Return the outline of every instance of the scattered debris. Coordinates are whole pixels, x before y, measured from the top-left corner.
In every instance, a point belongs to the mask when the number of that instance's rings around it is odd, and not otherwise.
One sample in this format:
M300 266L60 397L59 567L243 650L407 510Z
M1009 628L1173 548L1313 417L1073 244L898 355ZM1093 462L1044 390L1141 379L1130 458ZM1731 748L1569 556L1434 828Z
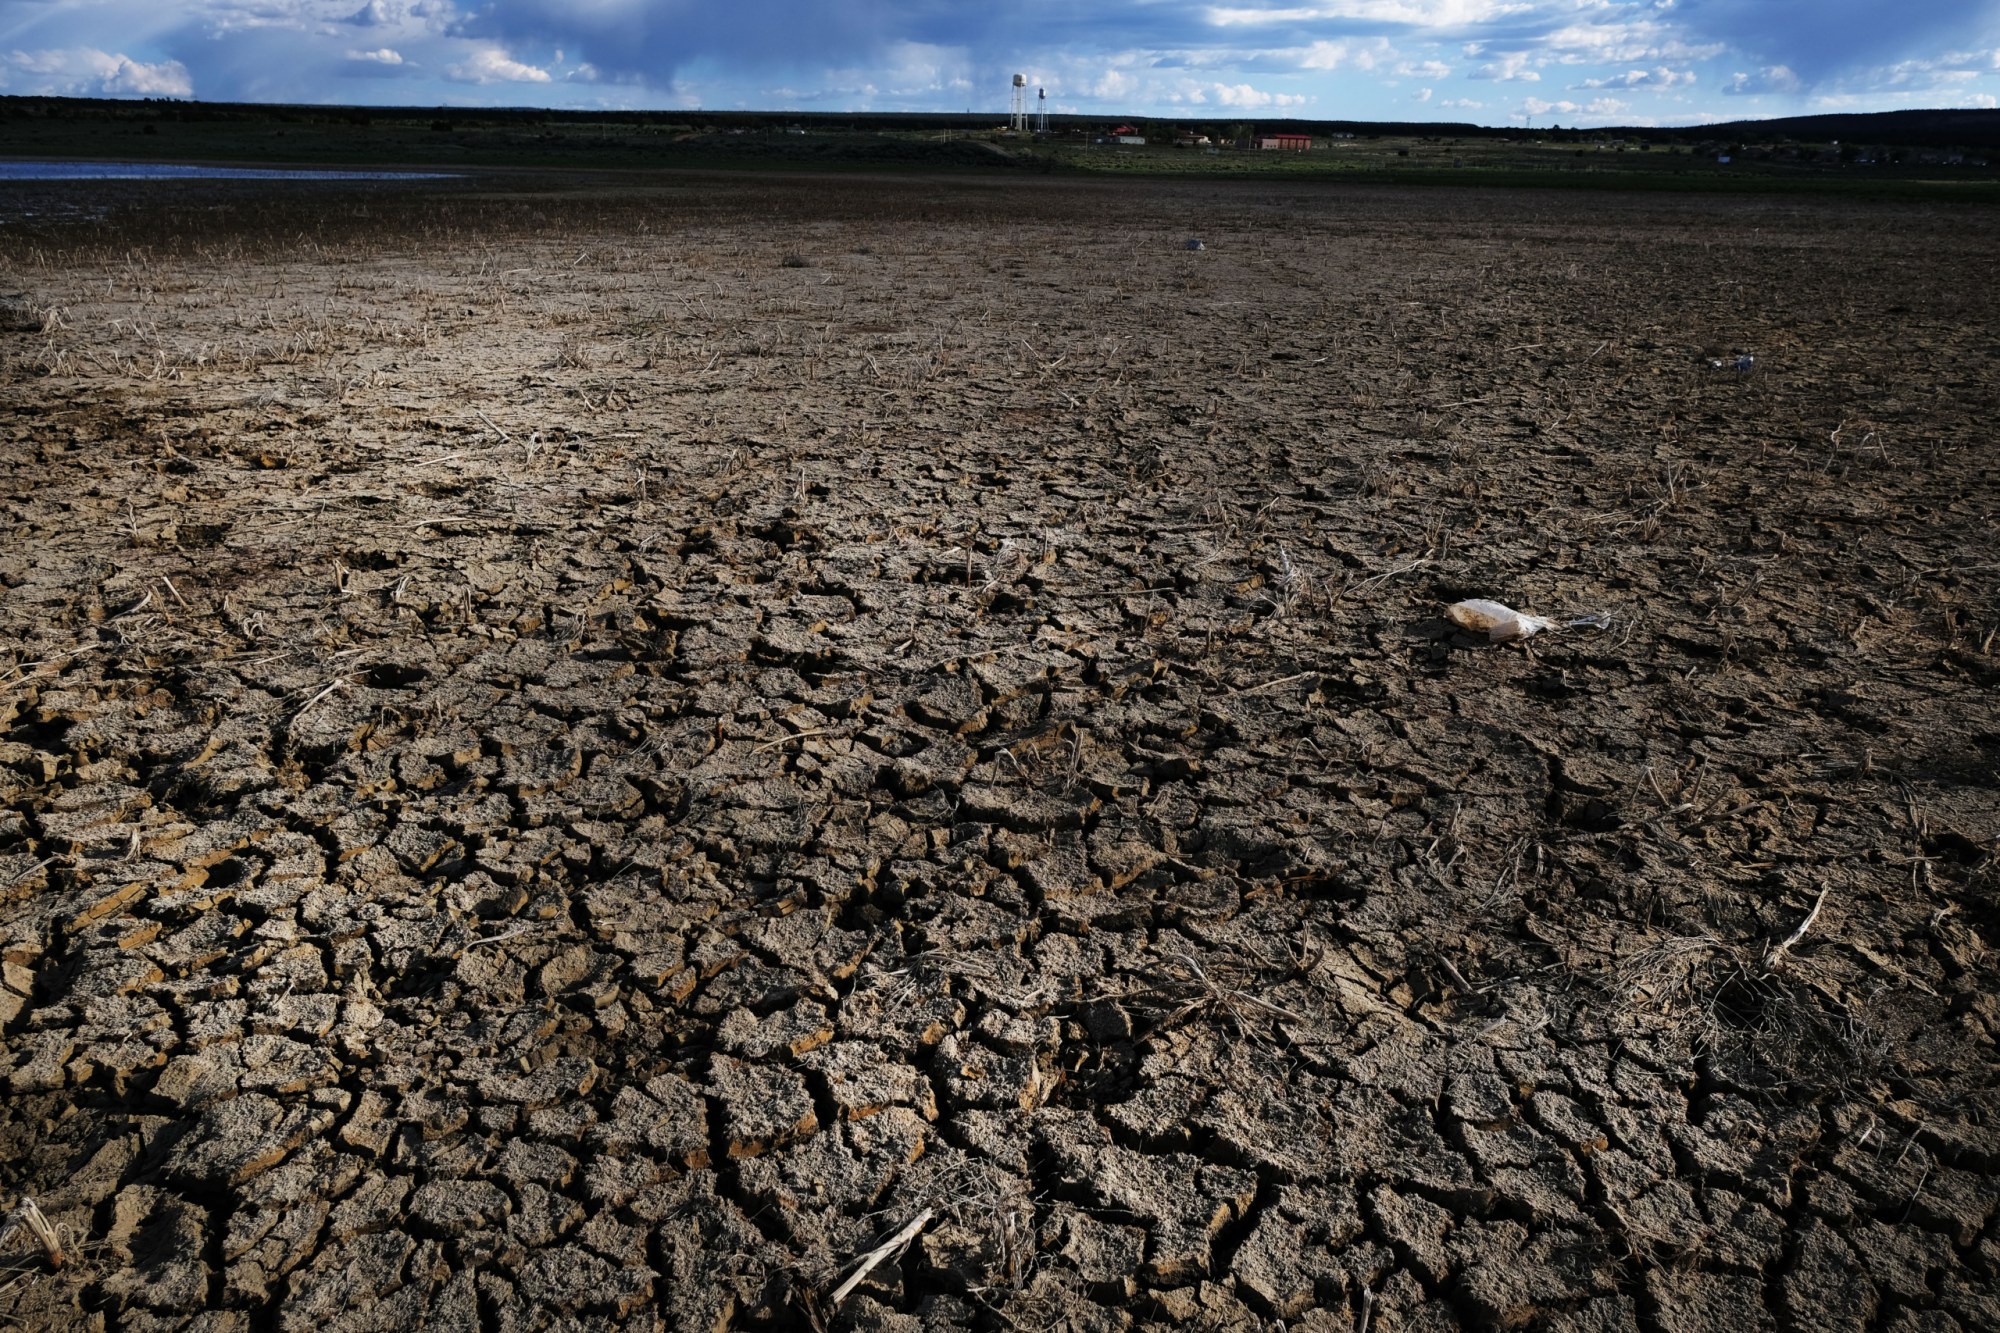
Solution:
M1200 238L1190 237L1185 243L1184 248L1189 251L1202 251L1206 249L1204 242Z

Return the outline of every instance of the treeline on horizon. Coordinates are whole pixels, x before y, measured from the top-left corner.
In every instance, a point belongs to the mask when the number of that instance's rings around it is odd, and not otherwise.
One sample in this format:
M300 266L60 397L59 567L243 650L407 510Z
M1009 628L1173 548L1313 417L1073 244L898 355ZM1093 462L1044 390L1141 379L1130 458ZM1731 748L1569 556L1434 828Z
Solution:
M985 131L1004 121L1004 113L827 113L788 111L623 110L445 107L375 107L291 104L217 103L175 99L106 99L0 95L0 119L342 124L361 129L374 124L421 124L440 131L475 125L509 127L618 124L702 131L803 129L814 132ZM1819 115L1674 127L1484 126L1460 122L1313 120L1293 118L1048 115L1049 130L1060 135L1100 133L1127 125L1156 135L1184 131L1232 137L1239 132L1506 140L1527 135L1546 140L1584 142L1611 136L1651 143L1685 144L1724 140L1751 142L1858 142L1910 147L2000 147L2000 110L1941 109Z

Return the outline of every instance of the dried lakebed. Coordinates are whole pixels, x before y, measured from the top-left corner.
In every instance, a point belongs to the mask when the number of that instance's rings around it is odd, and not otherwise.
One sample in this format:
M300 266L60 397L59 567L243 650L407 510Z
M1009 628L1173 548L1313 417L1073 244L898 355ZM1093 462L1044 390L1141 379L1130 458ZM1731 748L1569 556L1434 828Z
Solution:
M527 194L165 198L89 227L4 238L0 486L9 532L0 554L0 1206L32 1195L72 1252L53 1270L24 1230L0 1250L0 1320L20 1329L787 1328L1991 1328L2000 1326L1996 1103L1996 415L1999 218L1976 210L1597 195L743 178ZM1466 596L1612 623L1487 646L1443 619ZM857 1261L929 1211L921 1229L833 1302Z

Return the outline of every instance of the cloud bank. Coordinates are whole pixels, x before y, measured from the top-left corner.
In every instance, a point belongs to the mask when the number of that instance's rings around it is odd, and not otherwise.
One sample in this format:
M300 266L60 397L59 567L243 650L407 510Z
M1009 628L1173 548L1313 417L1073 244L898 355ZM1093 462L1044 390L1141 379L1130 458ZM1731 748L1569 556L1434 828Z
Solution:
M1992 104L2000 94L2000 0L1538 0L1106 0L1087 6L1049 0L973 6L954 0L747 0L735 5L659 0L0 0L0 92L381 104L797 108L807 110L999 110L1013 71L1048 89L1051 111L1175 114L1203 109L1330 117L1406 118L1413 100L1431 114L1476 112L1491 123L1563 116L1585 123L1622 117L1659 123L1817 110Z

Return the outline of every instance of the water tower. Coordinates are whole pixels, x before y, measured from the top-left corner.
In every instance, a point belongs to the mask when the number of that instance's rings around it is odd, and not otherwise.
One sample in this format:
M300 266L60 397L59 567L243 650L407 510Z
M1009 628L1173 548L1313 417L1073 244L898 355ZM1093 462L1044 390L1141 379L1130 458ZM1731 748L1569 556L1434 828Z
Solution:
M1025 74L1015 73L1012 79L1012 100L1010 120L1010 128L1018 132L1025 131L1027 127L1027 118L1025 92L1026 84Z
M1038 88L1038 113L1037 134L1046 135L1048 131L1046 99L1046 88Z

